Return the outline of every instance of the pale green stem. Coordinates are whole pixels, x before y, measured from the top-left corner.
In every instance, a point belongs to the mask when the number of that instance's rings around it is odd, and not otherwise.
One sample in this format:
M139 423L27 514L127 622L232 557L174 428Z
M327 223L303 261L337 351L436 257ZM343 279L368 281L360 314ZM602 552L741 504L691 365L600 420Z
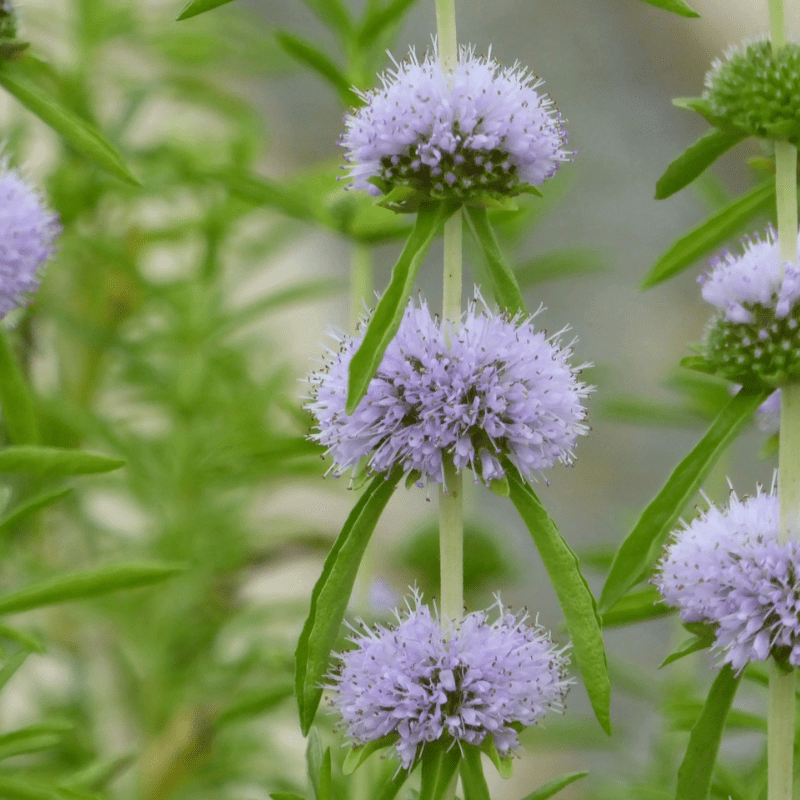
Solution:
M457 46L455 4L455 0L435 0L438 48L440 62L445 73L451 72L456 68L458 53Z
M768 722L768 800L792 800L796 705L795 695L796 677L794 670L786 675L773 661L771 665ZM779 490L780 512L779 541L784 542L799 536L798 515L800 511L800 398L800 383L782 387L779 469ZM785 260L797 265L797 149L786 142L775 142L777 217L782 273ZM772 49L775 54L786 42L783 0L769 0Z

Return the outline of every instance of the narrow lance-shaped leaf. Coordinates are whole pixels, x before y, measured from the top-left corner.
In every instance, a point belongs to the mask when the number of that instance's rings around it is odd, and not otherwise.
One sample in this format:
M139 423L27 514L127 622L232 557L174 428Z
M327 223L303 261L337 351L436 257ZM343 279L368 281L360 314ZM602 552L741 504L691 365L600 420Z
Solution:
M182 10L177 18L177 21L185 20L216 8L231 2L233 0L189 0Z
M741 233L747 223L756 216L774 210L775 202L775 181L768 181L727 205L676 241L664 255L658 260L642 283L641 288L650 288L677 274L711 252L731 237Z
M664 173L657 181L655 199L666 199L692 182L722 155L745 138L745 134L727 132L712 128L669 165Z
M560 776L548 782L530 794L525 796L522 800L547 800L572 783L588 775L588 772L575 772Z
M0 533L9 530L37 511L56 502L72 491L71 487L66 487L40 494L26 499L8 511L0 520Z
M78 152L127 183L135 185L141 185L129 170L118 152L101 134L96 128L64 106L55 98L40 87L25 75L24 62L12 65L11 62L4 62L0 67L0 85L22 104L58 133L62 138Z
M532 489L523 482L518 471L507 461L504 466L509 479L510 497L533 537L561 606L573 645L572 651L584 681L589 698L598 721L606 732L610 734L610 683L600 622L594 598L580 570L577 557L567 544Z
M0 327L0 412L11 442L17 445L33 444L38 441L38 428L32 398L12 352L5 332Z
M393 269L389 285L381 297L370 320L361 345L352 357L349 369L349 382L346 412L351 415L366 393L368 386L380 363L387 347L399 328L405 310L405 306L423 259L440 227L457 210L453 205L442 203L420 207L415 225L398 260Z
M686 753L679 769L676 800L706 800L709 794L714 766L728 714L741 679L735 675L730 665L724 665L713 684L700 716L692 729Z
M312 729L309 736L306 754L307 771L316 800L330 800L331 764L330 747L323 750L320 738L316 729Z
M393 0L388 5L381 9L377 9L366 17L358 35L358 42L362 47L374 42L377 37L381 35L388 26L399 20L402 16L413 4L416 0Z
M145 562L106 566L89 571L58 577L39 583L35 583L17 591L0 596L0 614L17 613L39 607L101 595L121 590L146 586L171 578L183 571L183 567L159 562Z
M348 517L325 562L322 573L312 592L310 611L301 633L296 652L295 686L302 732L305 736L311 727L322 693L320 685L327 671L331 649L334 645L341 626L361 559L379 518L402 476L402 471L397 469L388 476L378 475L371 482Z
M447 797L448 790L455 776L461 757L461 753L458 747L452 747L448 750L439 742L426 744L422 755L421 782L418 800L442 800Z
M662 602L662 596L655 587L650 587L644 590L627 595L620 600L613 608L602 615L603 626L605 627L629 624L672 614L676 610Z
M701 16L696 12L683 0L643 0L641 1L651 5L687 18L698 18Z
M349 40L352 29L352 22L346 5L340 0L304 0L305 3L319 19L333 30L338 33L341 38L345 40Z
M8 447L0 451L0 472L30 473L50 477L61 477L75 475L100 473L115 470L125 465L124 460L100 454L70 449L21 445Z
M488 269L493 295L500 308L512 316L518 313L526 313L525 305L515 275L502 253L491 225L487 210L483 208L466 207L466 213L476 240L481 248Z
M643 512L636 525L617 551L601 596L600 605L602 610L607 611L641 580L655 560L658 551L689 501L724 451L750 419L753 413L773 390L741 391L725 406L702 439L675 469L659 493Z
M489 791L484 774L480 751L477 747L470 745L463 745L464 756L461 762L460 772L462 785L464 793L464 800L491 800Z

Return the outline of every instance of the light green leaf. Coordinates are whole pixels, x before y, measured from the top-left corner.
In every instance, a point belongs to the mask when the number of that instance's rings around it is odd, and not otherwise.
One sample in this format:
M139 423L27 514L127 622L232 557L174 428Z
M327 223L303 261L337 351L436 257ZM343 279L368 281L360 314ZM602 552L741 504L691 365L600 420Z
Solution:
M422 755L421 782L418 800L443 800L446 796L457 771L461 755L459 747L451 747L449 751L444 747L441 741L426 744Z
M350 775L373 753L390 746L398 740L398 735L393 733L367 743L367 744L349 749L343 762L342 769L343 774Z
M137 186L141 185L126 166L117 150L108 142L96 128L77 115L32 81L26 74L25 61L14 62L3 62L0 66L0 85L29 110L57 132L63 139L77 151L123 181Z
M603 627L624 625L668 615L674 613L675 609L668 606L663 602L662 595L653 586L638 592L628 594L602 615Z
M683 0L643 0L641 1L651 5L687 18L698 18L701 16L696 12Z
M675 469L662 489L644 511L633 529L617 551L601 595L600 606L605 611L613 607L628 591L642 579L655 560L659 549L688 503L722 453L751 418L754 411L773 390L762 390L751 392L741 390L722 410L702 439Z
M745 134L739 133L731 133L712 128L669 165L664 173L657 181L655 199L666 199L686 186L698 177L722 155L734 146L746 138Z
M376 9L367 15L358 34L358 44L363 47L371 44L382 34L387 27L400 19L413 4L416 0L392 0L384 8Z
M36 443L38 439L38 426L31 396L26 383L19 369L15 358L11 350L5 331L0 327L0 413L12 443L19 445Z
M577 557L567 544L532 489L523 481L514 467L507 460L503 465L509 479L510 497L533 537L561 606L573 644L572 650L596 716L601 726L607 733L611 733L610 716L610 684L600 621L593 596L580 570Z
M383 788L374 800L394 800L402 787L410 775L410 771L405 769L397 769L398 761L388 761L389 773L384 779Z
M524 287L535 285L546 281L585 275L593 273L605 272L608 268L605 258L596 250L589 248L572 248L559 250L529 259L515 267L514 272L518 285Z
M233 0L189 0L182 10L176 20L181 21L211 10L231 2Z
M0 614L8 614L17 613L39 607L96 596L125 589L147 586L175 576L183 571L183 567L157 562L142 562L106 566L89 571L63 576L59 576L40 583L35 583L17 591L0 596Z
M20 668L26 660L30 653L29 651L20 651L8 658L0 669L0 689L2 689Z
M464 800L491 800L487 784L484 775L480 749L466 743L463 747L464 757L461 762L460 773L462 786L464 793Z
M510 756L500 757L495 745L493 737L486 737L481 744L479 749L489 757L501 777L505 780L510 778L513 774L513 760Z
M368 386L382 359L387 346L396 333L401 323L407 301L423 259L440 227L457 210L454 206L442 203L420 207L415 225L398 260L393 269L389 285L381 297L371 318L360 347L352 357L349 368L349 382L346 412L351 415L366 393Z
M740 678L734 675L732 668L726 664L721 670L714 682L700 716L692 729L686 753L679 769L676 800L707 800L711 784L713 770L727 717L740 682Z
M346 5L340 0L304 0L305 3L319 19L340 35L342 39L349 40L352 29L352 23Z
M224 709L215 720L218 727L250 718L272 708L294 694L293 682L282 682L263 689L237 695L236 700Z
M55 747L60 743L63 733L74 729L74 725L63 722L55 722L51 723L41 723L0 735L0 760L20 755L37 752Z
M317 729L312 729L309 736L306 757L308 774L316 800L330 800L331 786L331 760L330 747L323 750Z
M775 200L775 181L768 181L730 203L676 241L664 255L659 259L643 282L640 288L650 288L675 275L715 249L731 237L741 232L752 218L763 213L774 212Z
M572 783L588 775L588 772L575 772L560 776L550 781L532 793L526 796L521 800L547 800Z
M693 636L681 644L678 649L666 657L658 667L660 669L693 653L704 649L708 649L713 643L714 638L713 634L709 637Z
M100 473L115 470L125 465L123 460L99 454L79 450L22 445L8 447L0 451L0 472L21 472L32 473L43 476L54 477Z
M465 207L466 214L475 238L481 249L488 269L494 299L502 310L506 311L512 317L518 313L525 314L526 310L515 275L502 253L491 225L487 210L483 208Z
M72 491L71 487L66 487L53 491L47 492L25 500L14 507L5 514L0 520L0 532L12 529L22 521L29 516L61 499Z
M349 515L326 560L323 571L312 592L310 611L299 640L296 652L295 688L303 734L307 734L313 721L322 693L320 685L327 671L331 650L339 633L360 562L368 542L382 512L403 474L398 468L388 476L378 475L373 479Z

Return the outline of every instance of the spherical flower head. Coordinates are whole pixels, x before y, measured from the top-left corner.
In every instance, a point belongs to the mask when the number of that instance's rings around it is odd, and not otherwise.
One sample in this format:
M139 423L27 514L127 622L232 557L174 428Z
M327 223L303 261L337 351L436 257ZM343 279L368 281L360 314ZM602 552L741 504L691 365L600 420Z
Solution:
M800 542L792 540L784 544L778 543L779 511L777 496L759 491L757 495L740 501L733 492L728 508L722 511L712 505L709 510L683 529L674 533L654 580L667 603L678 607L685 622L706 622L715 628L715 648L721 660L739 671L751 661L763 660L771 655L784 662L800 666L800 587L797 580L800 561Z
M423 605L417 593L404 614L397 613L397 627L363 626L349 638L355 647L338 655L339 665L326 677L347 734L357 746L391 735L397 736L394 746L404 768L411 769L426 744L441 740L456 745L462 742L478 745L489 735L501 757L520 746L514 725L531 726L549 710L563 710L563 701L571 681L566 676L567 656L551 642L549 634L538 625L527 625L527 614L513 614L498 601L491 609L468 614L457 626L442 626L436 612ZM498 609L495 621L489 623L489 612Z
M60 230L57 216L45 207L38 194L13 170L4 170L0 176L0 319L12 310L26 305L29 300L28 295L39 287L39 270L53 252L53 244Z
M591 389L577 379L581 369L570 367L571 347L560 347L558 339L534 328L533 319L492 314L479 298L471 304L459 329L432 317L425 302L408 304L397 335L390 343L364 397L351 416L345 413L349 364L363 337L364 323L359 337L341 337L341 347L324 370L311 376L314 397L307 406L318 420L311 439L327 447L334 460L334 474L357 468L363 459L368 473L387 473L399 466L419 484L444 483L444 458L452 459L458 471L470 467L478 480L490 484L506 475L501 459L505 455L527 481L558 461L572 464L576 439L588 431L581 401Z
M746 44L743 49L735 48L728 53L726 62L716 61L706 77L704 97L708 104L709 118L724 129L731 129L748 135L788 141L796 145L800 139L800 45L791 42L781 47L777 54L773 53L771 41L763 40Z
M446 76L435 51L420 62L412 49L408 58L381 76L382 87L360 94L365 104L345 118L346 131L340 142L345 149L353 187L378 195L397 187L407 187L409 194L421 199L454 199L465 201L519 194L553 176L561 162L573 155L565 150L567 135L550 95L536 91L543 82L520 66L503 67L489 55L477 56L472 47L461 47L456 69Z
M743 239L743 254L723 253L700 279L703 297L722 312L711 322L705 337L705 357L720 375L743 384L757 383L774 386L800 376L800 269L797 264L782 263L777 235L772 228L768 228L763 239L757 235Z

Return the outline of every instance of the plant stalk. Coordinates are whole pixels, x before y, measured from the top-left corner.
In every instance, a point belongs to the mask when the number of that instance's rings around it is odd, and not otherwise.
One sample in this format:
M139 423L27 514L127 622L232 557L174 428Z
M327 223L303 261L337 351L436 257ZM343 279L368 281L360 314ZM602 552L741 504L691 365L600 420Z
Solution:
M438 50L440 62L445 73L451 73L455 68L457 63L458 55L456 29L455 0L435 0Z

